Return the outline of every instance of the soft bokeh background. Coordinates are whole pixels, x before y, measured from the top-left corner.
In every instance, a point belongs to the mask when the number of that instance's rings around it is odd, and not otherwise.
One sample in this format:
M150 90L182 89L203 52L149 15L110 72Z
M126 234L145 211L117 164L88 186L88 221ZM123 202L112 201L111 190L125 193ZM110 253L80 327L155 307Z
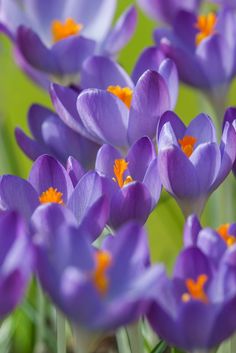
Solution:
M17 147L14 137L14 128L18 125L28 131L27 122L27 112L31 104L37 102L51 107L49 95L36 86L16 67L12 54L12 49L8 40L0 35L0 140L0 174L11 173L26 177L32 164ZM160 203L149 219L147 225L149 234L152 257L154 261L164 261L170 269L182 243L182 233L184 221L181 213L173 200L169 197L163 197ZM23 303L21 308L16 311L14 315L9 318L1 329L0 342L0 352L28 353L32 351L32 346L34 338L34 331L35 327L34 322L37 318L34 309L34 299L31 304L28 300ZM130 73L138 56L144 47L152 44L152 32L156 24L139 11L139 16L138 25L135 36L128 46L122 51L119 60L123 67ZM212 115L210 108L197 91L195 91L187 87L181 86L179 99L176 111L182 118L186 124L199 113L203 110ZM220 222L216 219L209 217L212 207L208 207L202 220L206 224L216 225ZM117 17L133 1L123 0L118 0L118 6ZM232 88L231 103L233 104L236 98L233 93L236 89ZM4 341L4 333L7 338ZM210 203L214 204L214 200ZM10 339L14 336L14 340ZM48 336L48 340L52 339Z

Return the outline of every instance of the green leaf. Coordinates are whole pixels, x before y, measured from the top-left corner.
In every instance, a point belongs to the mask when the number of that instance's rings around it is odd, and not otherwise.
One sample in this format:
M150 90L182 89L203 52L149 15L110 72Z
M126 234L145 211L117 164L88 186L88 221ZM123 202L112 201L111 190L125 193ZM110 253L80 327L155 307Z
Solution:
M162 341L159 342L154 349L151 349L153 350L149 353L164 353L167 347L168 346L166 342L162 340Z

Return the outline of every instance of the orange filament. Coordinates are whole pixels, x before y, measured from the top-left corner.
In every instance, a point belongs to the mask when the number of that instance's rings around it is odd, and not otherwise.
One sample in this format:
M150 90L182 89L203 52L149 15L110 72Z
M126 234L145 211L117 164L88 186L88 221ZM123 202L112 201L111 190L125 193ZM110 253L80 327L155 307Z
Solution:
M63 39L67 38L71 36L78 35L82 29L83 27L83 25L75 22L72 18L68 18L64 23L58 20L54 20L52 23L51 28L52 33L54 42L57 42Z
M195 282L193 279L187 279L185 283L188 291L182 295L182 300L183 302L187 302L191 300L192 299L200 301L204 303L208 303L208 298L204 290L204 287L208 279L208 276L204 274L201 275L200 274Z
M47 203L55 203L59 204L64 205L63 198L62 199L63 194L56 189L58 188L49 187L46 191L41 194L39 198L39 202L42 204Z
M108 92L111 93L116 96L121 100L122 100L125 105L130 109L133 93L132 89L128 88L130 87L125 87L123 88L117 85L118 86L109 86L107 89Z
M229 247L235 244L236 242L236 237L232 235L229 234L229 230L230 224L222 224L217 230L218 233L226 243L228 247Z
M109 284L109 280L106 273L109 268L111 265L111 255L106 251L98 251L96 254L96 267L94 272L92 276L93 277L93 281L95 286L101 295L105 295L107 293Z
M199 30L199 32L196 36L195 42L197 47L205 38L206 38L209 36L214 34L215 33L215 28L217 20L217 16L212 12L211 12L207 15L201 15L199 16L196 24L195 23L195 27Z
M195 137L191 136L184 136L184 138L183 139L179 139L178 141L180 145L182 150L188 158L189 157L192 155L194 148L194 146L197 140Z
M119 187L121 188L134 180L132 178L131 176L127 176L125 180L123 179L124 173L127 170L128 166L128 162L125 161L125 159L116 159L114 163L113 171L114 171L115 178L113 178L114 181L118 183Z

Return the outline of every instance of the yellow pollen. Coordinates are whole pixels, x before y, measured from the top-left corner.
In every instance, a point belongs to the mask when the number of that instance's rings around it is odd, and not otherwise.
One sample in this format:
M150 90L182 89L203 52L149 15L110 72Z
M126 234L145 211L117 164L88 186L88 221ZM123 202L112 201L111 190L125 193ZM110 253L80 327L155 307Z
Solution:
M191 300L192 299L200 301L204 303L208 303L208 299L207 295L204 290L204 287L208 279L208 276L204 274L201 275L200 274L195 282L193 279L187 279L185 282L188 292L184 293L182 296L182 300L183 302L187 302Z
M218 233L226 243L228 247L229 247L235 244L236 242L236 237L232 235L229 234L229 232L230 224L222 224L217 230Z
M130 109L133 93L132 89L128 88L130 87L125 87L123 88L117 85L118 86L109 86L107 89L108 92L111 93L116 96L121 100L122 100L125 105Z
M197 46L207 37L216 33L215 28L217 20L217 16L212 12L211 12L207 15L200 15L195 25L195 29L196 27L199 31L199 32L196 36L195 42Z
M178 141L180 145L182 150L188 158L189 157L192 155L194 148L194 146L197 140L195 137L191 136L184 136L184 138L183 139L179 139Z
M50 187L49 189L48 189L40 195L39 200L39 201L41 204L48 203L57 203L63 205L64 205L63 198L62 199L63 194L57 190L57 188Z
M109 280L106 273L109 268L111 265L111 255L106 251L98 251L96 254L96 267L94 272L92 276L94 284L97 289L101 295L105 295L107 293L109 284Z
M71 36L78 35L81 31L83 29L83 25L76 22L71 18L68 18L64 23L58 20L54 20L52 23L51 28L53 39L54 42L57 42L63 39L67 38Z
M113 180L118 183L119 187L121 188L134 180L132 178L131 176L127 176L125 180L123 179L124 173L127 170L128 166L128 162L125 161L125 159L116 159L114 163L113 169L115 177L114 176Z

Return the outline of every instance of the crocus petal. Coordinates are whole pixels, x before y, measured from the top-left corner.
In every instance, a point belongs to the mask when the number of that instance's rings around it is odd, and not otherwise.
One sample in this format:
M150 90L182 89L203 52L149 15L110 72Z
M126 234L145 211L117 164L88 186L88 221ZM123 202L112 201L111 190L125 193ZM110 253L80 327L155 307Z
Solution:
M129 184L116 192L113 196L111 203L110 223L112 227L116 228L123 224L129 220L136 220L144 224L148 217L151 210L152 202L150 194L146 186L138 182L133 183Z
M129 150L127 157L129 171L131 175L134 180L142 182L148 168L153 159L156 157L156 154L154 145L151 140L147 137L143 137L133 144Z
M49 119L52 116L56 117L56 114L47 108L43 106L37 104L33 104L30 108L28 112L28 122L30 130L33 136L38 141L42 143L44 142L44 139L42 133L42 127L43 123Z
M165 80L169 91L170 99L170 109L174 110L177 101L179 88L179 84L178 73L177 68L174 62L170 59L165 59L161 64L159 68L159 72L161 75Z
M74 158L70 156L67 161L67 167L66 165L67 173L68 173L70 177L74 187L76 186L79 181L85 173L85 172L82 166L79 161Z
M138 139L146 135L153 139L156 132L157 125L161 115L170 108L170 99L168 90L165 81L161 75L154 71L150 71L148 70L142 75L137 84L135 88L131 106L129 123L128 130L129 143L135 142Z
M29 220L35 208L39 205L38 196L36 192L30 183L25 180L20 178L16 176L8 175L3 175L0 180L0 208L3 210L16 210Z
M157 130L157 134L158 148L160 148L159 143L159 139L161 131L163 127L166 123L169 123L172 129L171 128L172 133L169 135L173 135L173 133L174 131L175 139L174 138L176 146L177 145L176 142L177 141L182 138L185 133L186 129L186 128L184 124L180 118L175 113L171 111L166 111L161 117L158 126Z
M111 93L100 90L84 90L79 96L77 102L77 108L81 118L85 127L98 143L108 143L120 147L127 146L127 139L126 135L129 111L125 104Z
M29 178L30 183L32 184L40 196L44 192L51 187L56 189L63 194L63 202L66 203L70 196L73 190L73 186L70 178L65 169L57 160L52 157L48 155L43 155L36 160L31 170Z
M15 137L18 145L21 149L31 160L35 160L41 155L49 152L45 146L43 146L32 139L25 134L24 131L19 128L16 128L15 131Z
M187 218L184 228L184 246L187 247L195 246L197 244L198 236L199 233L202 228L198 218L196 215L192 215Z
M162 186L159 173L158 164L158 158L155 158L150 164L148 168L144 177L143 182L145 184L149 191L152 199L152 209L154 209L160 197Z
M190 161L194 164L199 183L199 193L207 193L211 186L215 180L219 172L221 164L221 157L220 150L217 143L203 143L197 147L193 153L190 157Z
M136 27L137 19L137 12L134 6L130 6L122 15L118 20L114 27L108 35L102 47L102 51L104 51L110 55L113 56L123 48L133 36Z
M162 51L156 47L149 47L145 49L144 50L139 57L136 63L132 74L132 78L135 84L137 83L139 79L145 71L149 69L149 70L158 71L159 67L161 63L165 58L163 51Z
M23 10L19 3L14 0L2 0L1 2L0 17L0 23L4 25L9 32L13 39L15 35L17 30L18 26L23 25L29 25L30 21L26 14Z
M119 65L113 60L109 58L101 56L92 56L85 61L82 67L80 85L83 89L88 88L97 88L106 90L110 85L118 85L121 87L128 87L133 88L133 83L129 76L120 65Z
M176 197L180 199L193 199L199 197L199 184L196 172L196 170L191 162L179 148L174 146L169 147L161 150L158 155L158 162L159 170L161 181L166 190Z
M85 38L81 36L72 36L57 42L51 49L51 55L55 58L58 69L57 71L54 71L54 74L61 76L66 75L78 74L85 59L92 55L95 49L95 41Z
M115 175L114 174L114 163L116 159L121 159L122 157L120 152L116 149L110 145L103 145L99 150L97 154L96 162L95 167L96 171L103 175L108 177L112 179Z
M212 121L208 115L202 113L192 120L186 130L185 135L193 136L193 137L197 138L196 145L195 143L195 148L202 143L217 142L216 133L214 125Z
M226 122L227 120L231 125L234 121L235 119L236 121L236 107L229 107L225 112L223 126L223 130Z
M208 258L212 259L215 264L219 263L220 258L222 257L227 248L226 243L220 235L215 231L209 228L205 228L200 231L198 235L197 244L198 248L202 250L202 251Z
M206 256L196 247L189 247L181 252L177 259L174 270L174 276L175 278L179 278L185 280L190 278L194 280L200 275L205 274L208 276L212 275L211 274L211 267L210 262Z

